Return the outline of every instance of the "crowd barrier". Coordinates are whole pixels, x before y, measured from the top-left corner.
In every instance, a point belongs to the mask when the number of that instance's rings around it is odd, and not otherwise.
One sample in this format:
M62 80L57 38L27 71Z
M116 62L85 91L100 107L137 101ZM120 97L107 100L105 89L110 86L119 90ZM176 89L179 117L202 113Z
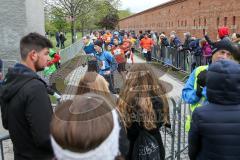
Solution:
M152 48L152 52L151 53L152 59L163 63L165 65L170 66L180 71L187 73L191 73L193 70L195 68L202 65L205 65L206 63L203 56L201 55L198 56L194 55L194 53L189 50L178 50L178 49L173 47L167 46L154 45ZM143 58L144 58L144 56L141 52L141 49L139 45L139 42L137 42L136 47L136 49Z
M187 160L189 159L188 154L187 131L186 133L185 128L186 118L189 113L189 105L185 103L181 99L177 101L172 98L170 98L170 113L171 129L164 127L161 129L161 133L166 154L166 160Z

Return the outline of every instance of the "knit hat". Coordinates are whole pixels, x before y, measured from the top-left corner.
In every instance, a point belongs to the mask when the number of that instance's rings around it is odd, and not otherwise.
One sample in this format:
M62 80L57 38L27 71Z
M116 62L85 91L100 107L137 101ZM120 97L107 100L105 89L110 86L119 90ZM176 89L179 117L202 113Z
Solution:
M212 55L216 53L216 52L220 50L224 50L228 51L235 57L239 57L240 55L240 53L238 47L232 42L228 40L222 40L220 41L215 43L214 45L214 49L212 51Z
M96 45L102 48L103 42L100 40L96 40L94 43L94 45Z

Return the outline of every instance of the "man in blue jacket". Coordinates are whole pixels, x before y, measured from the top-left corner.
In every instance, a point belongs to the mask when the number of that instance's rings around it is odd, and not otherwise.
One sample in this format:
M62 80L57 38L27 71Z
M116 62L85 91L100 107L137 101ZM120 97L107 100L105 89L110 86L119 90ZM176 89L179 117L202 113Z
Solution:
M96 57L96 52L94 48L94 44L91 42L91 38L90 36L86 36L82 38L84 45L83 49L87 56L86 58L88 66L88 71L96 71L96 72L98 71L98 67Z
M110 52L106 51L104 51L102 47L103 43L102 41L98 40L97 39L94 43L94 48L96 52L96 58L98 62L99 71L97 72L101 75L108 81L109 85L109 90L114 93L115 93L113 83L113 73L117 68L117 63L114 57Z
M190 75L182 91L182 96L183 100L189 104L191 104L190 109L193 112L195 108L203 105L207 103L206 90L206 75L208 67L207 65L205 66L200 66L195 69ZM215 44L215 48L213 50L212 57L212 61L213 63L221 59L233 59L239 55L239 52L235 46L235 44L229 41L220 41ZM191 116L189 115L186 122L185 127L188 132L190 128L190 124Z

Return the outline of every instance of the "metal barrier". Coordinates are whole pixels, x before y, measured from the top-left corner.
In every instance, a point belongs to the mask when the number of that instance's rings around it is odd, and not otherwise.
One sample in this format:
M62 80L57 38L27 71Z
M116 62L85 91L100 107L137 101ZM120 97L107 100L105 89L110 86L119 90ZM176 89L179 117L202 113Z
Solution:
M189 113L188 107L186 103L185 103L180 99L178 103L172 98L170 98L170 113L171 129L169 129L165 127L161 129L161 133L165 149L166 155L166 160L176 160L174 159L181 160L188 160L188 150L187 137L187 133L185 130L186 117Z
M2 68L3 66L2 70L3 78L5 76L8 71L8 68L12 68L17 62L16 60L2 59L3 64Z
M61 59L61 63L63 64L68 61L72 59L78 55L81 51L83 47L83 43L82 41L78 41L68 47L65 47L67 48L61 50L60 53Z
M176 48L174 48L169 46L165 47L167 46L154 45L152 48L152 59L158 61L162 62L165 65L170 66L176 69L186 73L191 73L193 69L197 67L205 64L203 56L199 55L201 56L194 55L194 53L189 50L179 50ZM138 57L139 56L144 57L140 50L139 41L138 39L135 50L136 49L139 53Z

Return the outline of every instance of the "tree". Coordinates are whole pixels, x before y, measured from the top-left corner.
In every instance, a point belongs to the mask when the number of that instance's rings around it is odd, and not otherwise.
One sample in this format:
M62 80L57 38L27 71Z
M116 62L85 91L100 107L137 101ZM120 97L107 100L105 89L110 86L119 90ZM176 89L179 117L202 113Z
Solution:
M118 13L119 19L122 19L132 15L134 13L130 13L132 12L128 9L124 10L119 10Z
M58 14L67 19L69 19L71 28L72 39L72 43L76 42L75 41L76 23L77 17L81 15L81 14L88 13L85 11L93 6L95 1L93 0L45 0L45 4L51 6L51 8L57 12Z
M103 28L112 30L115 29L116 25L117 26L119 18L117 13L112 13L114 14L110 14L104 17L104 18L97 24Z

